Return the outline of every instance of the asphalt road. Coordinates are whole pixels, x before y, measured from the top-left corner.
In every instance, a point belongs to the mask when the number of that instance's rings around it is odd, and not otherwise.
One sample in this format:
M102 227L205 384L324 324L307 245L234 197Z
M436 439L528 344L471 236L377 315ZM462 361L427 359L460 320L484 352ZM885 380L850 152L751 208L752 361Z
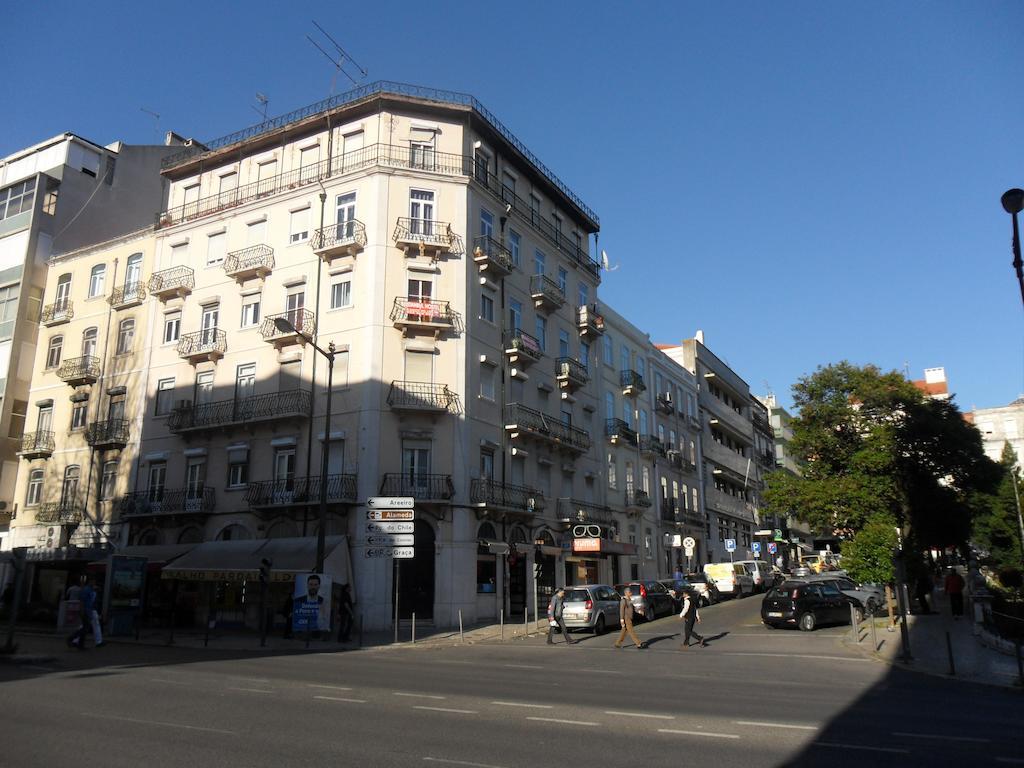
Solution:
M577 645L548 647L542 638L460 647L400 647L351 652L259 655L117 644L83 653L64 650L57 641L33 640L31 649L55 652L58 661L37 667L0 666L0 766L246 766L476 766L489 767L595 765L649 766L916 765L1024 765L1023 694L891 669L842 647L839 627L808 633L766 629L758 623L758 597L707 608L700 629L713 638L710 648L679 651L679 622L673 617L637 627L650 649L612 648L613 636L583 637Z

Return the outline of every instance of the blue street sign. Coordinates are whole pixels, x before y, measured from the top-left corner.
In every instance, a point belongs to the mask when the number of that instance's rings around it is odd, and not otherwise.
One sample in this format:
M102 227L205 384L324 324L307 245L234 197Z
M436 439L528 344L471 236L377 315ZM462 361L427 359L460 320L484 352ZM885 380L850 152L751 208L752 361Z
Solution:
M768 547L769 553L772 554L776 554L777 550L777 544L774 542L769 542Z
M755 555L760 554L761 546L760 542L754 541L751 546L752 551Z
M736 549L736 541L733 539L726 539L724 543L725 543L725 547L726 551L730 552L734 552Z

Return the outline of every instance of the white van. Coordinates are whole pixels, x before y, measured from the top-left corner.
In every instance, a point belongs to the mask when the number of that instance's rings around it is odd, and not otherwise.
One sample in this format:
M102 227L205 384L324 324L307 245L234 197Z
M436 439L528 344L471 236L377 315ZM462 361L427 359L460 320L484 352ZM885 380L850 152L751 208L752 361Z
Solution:
M769 564L764 561L756 560L745 560L743 561L738 561L746 570L753 580L755 592L761 592L765 591L771 586L773 578L772 570Z
M708 577L714 579L716 586L723 597L729 595L740 597L754 593L754 582L744 566L738 562L724 562L722 563L713 563L704 565L703 570Z

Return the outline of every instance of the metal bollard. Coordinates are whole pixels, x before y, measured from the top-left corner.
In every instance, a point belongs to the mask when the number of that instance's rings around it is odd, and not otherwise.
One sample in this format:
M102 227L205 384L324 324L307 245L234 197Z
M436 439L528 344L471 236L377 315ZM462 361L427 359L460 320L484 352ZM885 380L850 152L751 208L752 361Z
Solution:
M859 629L857 619L855 606L852 603L849 605L851 622L851 629L853 642L859 643Z
M870 622L873 647L873 652L877 652L879 649L877 638L877 634L876 623L873 615Z
M946 637L946 641L949 665L949 674L952 676L956 676L953 652L950 633L948 631L945 633Z
M411 640L412 644L415 644L416 632L416 616L415 612L412 612L411 617Z
M460 642L464 642L463 617L462 613L462 609L459 609L458 613L459 617L459 624Z
M524 608L524 636L529 636L530 632L529 633L528 612L528 608Z
M359 640L359 648L363 648L363 632L364 626L363 617L361 613L358 616Z
M894 615L893 602L893 594L890 586L886 584L885 591L885 596L888 618L887 631L894 632L896 623Z
M504 611L502 608L500 611L500 640L503 641L504 637Z

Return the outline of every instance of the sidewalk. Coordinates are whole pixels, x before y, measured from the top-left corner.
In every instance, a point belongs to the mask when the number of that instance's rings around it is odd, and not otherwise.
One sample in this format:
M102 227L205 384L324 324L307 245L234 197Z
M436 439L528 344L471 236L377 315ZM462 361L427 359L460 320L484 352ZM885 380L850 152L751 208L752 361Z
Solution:
M901 634L898 625L893 632L887 631L888 618L876 618L876 635L879 647L873 650L870 624L866 621L860 626L859 641L855 643L848 632L844 644L880 661L906 669L973 682L1019 688L1016 660L983 645L973 633L973 623L968 610L966 615L958 620L953 620L946 595L937 588L933 593L933 613L928 615L912 615L908 617L909 642L912 659L908 662L902 661ZM950 673L950 645L955 673ZM947 632L950 640L947 646Z

